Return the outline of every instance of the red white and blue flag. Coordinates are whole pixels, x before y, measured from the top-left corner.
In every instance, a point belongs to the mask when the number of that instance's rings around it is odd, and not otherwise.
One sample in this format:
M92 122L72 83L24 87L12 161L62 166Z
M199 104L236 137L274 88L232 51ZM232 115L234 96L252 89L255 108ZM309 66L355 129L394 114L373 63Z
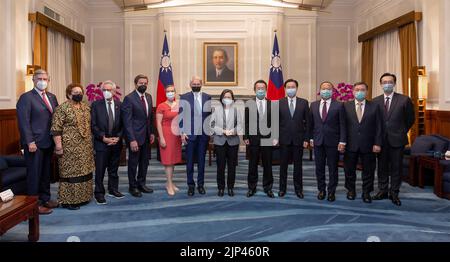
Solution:
M166 94L165 90L168 85L173 85L174 83L173 79L171 61L170 57L169 48L166 35L165 35L160 63L160 67L159 74L157 92L157 101L156 106L166 101Z
M279 100L285 97L285 91L283 85L284 84L282 70L280 54L277 37L275 33L274 42L272 55L271 62L270 75L268 85L267 98L270 100Z

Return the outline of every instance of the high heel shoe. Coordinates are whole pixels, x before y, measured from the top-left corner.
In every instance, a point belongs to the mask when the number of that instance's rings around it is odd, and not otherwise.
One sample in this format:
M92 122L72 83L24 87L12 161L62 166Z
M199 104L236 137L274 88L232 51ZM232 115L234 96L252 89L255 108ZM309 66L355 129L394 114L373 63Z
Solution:
M173 185L173 187L172 187L175 192L178 192L179 190L179 188L177 186Z
M166 186L166 190L168 195L170 196L174 196L175 194L175 193L172 187Z

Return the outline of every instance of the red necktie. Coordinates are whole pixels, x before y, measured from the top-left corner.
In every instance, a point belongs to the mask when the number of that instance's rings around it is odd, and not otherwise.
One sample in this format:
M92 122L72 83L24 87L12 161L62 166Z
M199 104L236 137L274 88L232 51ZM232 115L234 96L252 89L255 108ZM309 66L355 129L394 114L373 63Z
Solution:
M322 115L322 119L324 123L327 117L327 103L325 100L323 103Z
M42 98L48 110L52 113L53 113L52 107L50 105L49 101L48 101L46 96L44 91L43 93L42 91Z
M143 94L141 97L141 102L144 108L144 110L146 113L146 115L148 115L147 110L147 108L145 100Z

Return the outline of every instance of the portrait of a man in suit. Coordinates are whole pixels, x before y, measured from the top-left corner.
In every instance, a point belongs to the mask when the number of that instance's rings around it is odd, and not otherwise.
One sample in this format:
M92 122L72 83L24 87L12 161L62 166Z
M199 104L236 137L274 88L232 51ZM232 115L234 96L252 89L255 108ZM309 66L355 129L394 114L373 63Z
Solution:
M206 72L205 83L212 85L237 85L237 76L236 72L237 68L236 64L237 62L237 43L224 44L220 45L210 44L205 43L205 67L204 71Z

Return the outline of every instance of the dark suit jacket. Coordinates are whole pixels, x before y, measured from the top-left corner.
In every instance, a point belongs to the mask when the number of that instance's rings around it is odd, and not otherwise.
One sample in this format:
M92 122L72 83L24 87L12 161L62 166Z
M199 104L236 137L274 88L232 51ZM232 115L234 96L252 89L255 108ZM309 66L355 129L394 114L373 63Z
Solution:
M194 96L193 92L188 92L180 96L180 106L179 113L181 117L180 127L183 134L187 134L189 140L196 140L197 136L194 133ZM205 123L205 121L211 114L211 96L203 92L202 93L202 110L203 108L202 117L202 123ZM207 133L202 127L202 139L208 139L210 132L206 129Z
M358 122L356 110L355 101L348 102L344 104L346 116L347 136L347 141L346 150L352 152L358 152L358 150L362 153L371 153L374 145L382 146L382 118L379 106L371 102L366 100L365 104L363 117L361 123Z
M264 136L261 132L260 123L260 117L262 121L266 120L268 122L262 122L268 127L266 128L272 129L272 122L271 114L272 110L272 104L270 100L267 100L266 109L264 115L260 115L257 109L257 105L255 100L251 100L255 102L252 110L248 107L250 103L246 103L245 112L245 129L243 139L250 141L250 145L255 146L260 146L262 139L271 138L272 130L267 134L264 131ZM250 122L257 125L256 126L257 129L255 133L251 133L250 126L251 128ZM256 119L249 113L254 111L256 114Z
M23 148L32 142L35 142L38 148L51 148L54 144L53 139L50 131L52 119L52 113L47 108L40 94L34 89L21 95L16 105L18 122L20 134L20 141ZM58 104L56 97L51 93L47 92L47 96L54 112Z
M145 95L148 105L149 113L147 117L146 111L142 104L140 97L135 90L125 97L121 107L121 111L123 122L126 142L128 143L136 140L141 147L154 131L152 105L152 96L146 92Z
M234 82L234 71L230 70L226 65L218 79L217 75L216 77L216 71L214 67L212 70L208 70L207 77L207 81L210 82Z
M295 111L293 117L291 117L289 106L289 98L284 98L279 101L279 116L280 136L279 141L280 145L290 145L291 143L297 146L301 145L302 147L304 141L309 142L310 138L309 132L310 128L310 113L309 104L307 100L300 98L296 98L296 104Z
M104 99L97 101L93 102L91 106L91 128L93 133L94 139L94 149L97 151L104 151L109 147L103 141L103 136L110 137L117 137L122 138L123 132L123 126L121 116L121 102L117 100L114 101L114 124L113 128L112 133L108 133L108 127L109 121L108 114L106 106L106 101ZM116 144L122 146L122 139Z
M406 145L409 143L408 140L407 133L414 123L415 119L415 115L413 103L409 97L396 93L394 93L391 103L389 112L385 115L384 104L384 95L379 96L373 99L373 103L377 104L380 107L384 121L384 142L389 142L390 145L394 147L401 147Z
M345 113L344 107L343 103L336 101L332 101L328 111L327 118L323 123L320 113L320 104L323 100L319 100L312 103L310 108L311 120L312 138L314 141L314 145L320 146L323 145L331 147L337 146L341 142L346 142L347 140L346 132Z

